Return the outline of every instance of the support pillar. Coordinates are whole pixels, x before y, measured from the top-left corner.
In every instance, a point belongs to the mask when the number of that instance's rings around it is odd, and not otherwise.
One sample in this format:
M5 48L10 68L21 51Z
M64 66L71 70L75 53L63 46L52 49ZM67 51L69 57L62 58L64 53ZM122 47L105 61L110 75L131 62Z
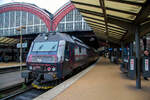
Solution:
M147 47L147 43L146 36L143 40L144 47L144 51L145 51Z
M130 47L129 51L130 49L129 55L132 56L133 56L133 42L130 42Z
M136 58L137 62L136 67L136 87L137 89L141 89L141 74L140 61L140 40L138 28L140 27L136 27L135 31L136 29L135 34L135 38L136 52Z
M122 63L124 59L124 44L125 43L121 42L121 46L122 52L121 51Z

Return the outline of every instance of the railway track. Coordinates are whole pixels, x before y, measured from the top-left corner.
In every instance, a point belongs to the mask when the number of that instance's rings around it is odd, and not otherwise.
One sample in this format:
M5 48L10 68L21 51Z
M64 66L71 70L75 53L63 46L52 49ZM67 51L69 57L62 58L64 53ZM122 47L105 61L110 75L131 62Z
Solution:
M36 97L42 94L47 91L49 90L40 90L33 88L30 84L25 87L23 84L25 83L20 83L18 84L17 84L13 86L3 89L0 90L0 94L1 93L0 95L5 94L4 95L3 97L1 96L0 97L1 97L0 100L31 100ZM66 80L75 75L81 71L87 68L88 67L83 67L85 68L79 69L67 77L62 81L57 84L57 85Z
M14 85L12 85L11 86L4 88L0 89L0 100L4 100L8 98L6 97L10 97L11 95L21 92L19 90L22 88L23 91L23 86L24 82L22 82ZM24 90L25 90L25 89L24 88Z
M20 70L20 66L16 66L14 67L10 67L4 68L0 68L0 74L8 73L11 72L15 72ZM23 71L24 70L28 69L26 67L26 65L22 66L23 67Z
M30 85L24 86L26 85L22 85L25 83L20 83L12 86L10 86L9 87L2 89L0 89L0 100L31 100L36 97L49 90L39 90L34 88ZM70 75L67 77L66 77L64 81L75 75L76 73L77 75L77 72L73 72L75 73L72 73L72 75ZM62 81L60 82L58 82L57 85L61 83L62 82L64 82Z
M31 100L36 97L47 91L48 90L38 90L31 87L23 91L19 92L16 94L14 94L8 97L3 99L4 100Z
M5 88L0 89L0 100L3 98L8 97L6 96L11 95L11 92L20 88L21 88L21 87L23 83L19 83L11 86L9 86Z
M47 91L48 90L38 90L31 87L31 85L26 85L28 86L22 85L25 83L20 83L15 85L14 85L0 90L1 96L0 95L0 100L32 100L34 98Z

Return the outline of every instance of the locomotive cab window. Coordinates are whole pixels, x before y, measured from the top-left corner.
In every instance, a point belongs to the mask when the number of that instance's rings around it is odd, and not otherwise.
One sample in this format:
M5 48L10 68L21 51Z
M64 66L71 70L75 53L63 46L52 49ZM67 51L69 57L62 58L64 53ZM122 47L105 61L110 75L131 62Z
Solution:
M58 46L58 42L35 42L33 47L32 51L57 51Z

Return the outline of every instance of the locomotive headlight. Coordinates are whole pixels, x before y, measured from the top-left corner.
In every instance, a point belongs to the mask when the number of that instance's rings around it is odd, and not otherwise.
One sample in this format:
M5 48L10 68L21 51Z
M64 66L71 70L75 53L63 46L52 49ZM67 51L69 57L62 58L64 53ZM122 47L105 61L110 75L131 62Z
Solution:
M29 70L32 70L32 66L29 66Z
M53 66L52 71L56 71L56 68L54 67Z
M49 71L52 69L49 67L46 69Z

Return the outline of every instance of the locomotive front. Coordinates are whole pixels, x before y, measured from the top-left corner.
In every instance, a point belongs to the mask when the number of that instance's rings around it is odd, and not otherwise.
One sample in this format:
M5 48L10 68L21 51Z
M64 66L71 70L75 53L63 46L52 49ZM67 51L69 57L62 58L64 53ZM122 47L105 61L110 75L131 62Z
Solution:
M35 39L30 48L26 62L28 67L28 72L23 72L22 75L23 78L30 79L34 80L32 84L34 87L39 88L43 88L45 89L50 88L51 83L62 77L61 72L61 68L63 61L64 56L65 42L64 40L56 40L58 39L54 37L56 36L54 35L49 37L44 36L40 36ZM44 87L43 85L44 83ZM56 39L53 39L54 38Z

